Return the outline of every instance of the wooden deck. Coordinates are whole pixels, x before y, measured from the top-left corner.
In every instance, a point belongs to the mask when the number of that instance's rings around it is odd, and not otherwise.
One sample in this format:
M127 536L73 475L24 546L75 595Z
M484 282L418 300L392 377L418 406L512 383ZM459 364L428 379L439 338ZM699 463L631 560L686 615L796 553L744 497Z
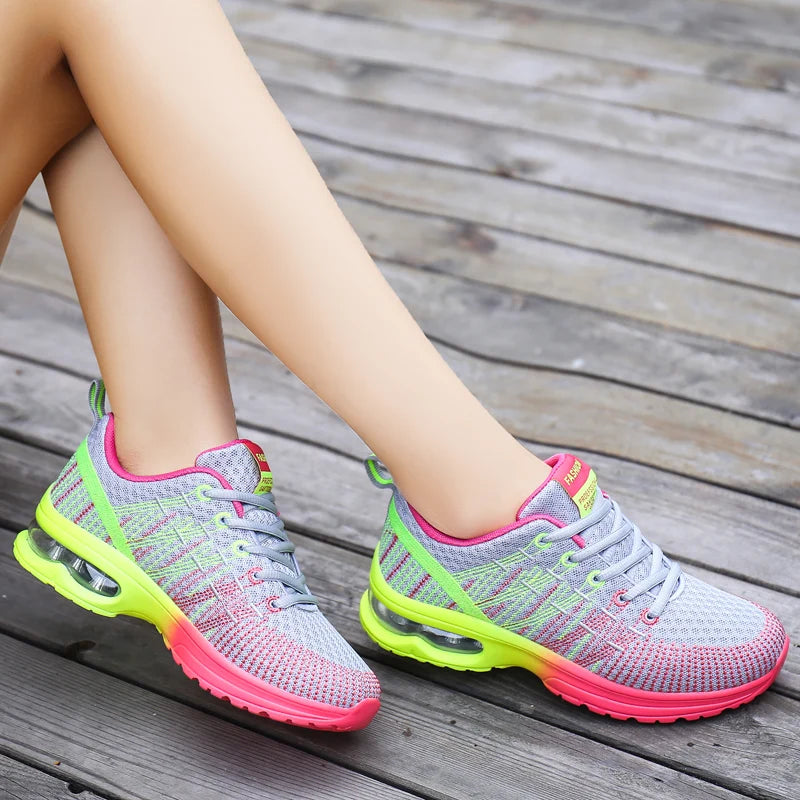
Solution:
M776 685L752 705L711 720L660 727L620 723L573 708L547 693L533 676L518 670L466 676L398 659L376 649L359 627L356 611L386 501L370 487L359 462L366 450L358 438L229 316L225 321L232 382L242 433L263 442L277 475L276 494L312 585L332 620L375 669L385 689L383 708L370 728L355 735L320 734L271 723L216 700L183 677L152 628L136 620L96 618L54 594L18 567L10 554L14 532L26 525L41 493L88 430L85 389L97 370L47 202L39 184L31 190L0 279L0 798L210 799L593 798L682 800L800 798L800 328L800 1L784 0L225 0L224 5L249 54L388 278L456 370L505 425L538 455L568 448L586 456L635 522L696 575L777 610L795 643Z

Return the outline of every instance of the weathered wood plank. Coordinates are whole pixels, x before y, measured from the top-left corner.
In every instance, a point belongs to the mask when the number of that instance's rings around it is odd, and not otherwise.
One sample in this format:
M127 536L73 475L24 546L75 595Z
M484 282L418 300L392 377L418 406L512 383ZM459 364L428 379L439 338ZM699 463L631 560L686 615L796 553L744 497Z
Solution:
M395 207L482 224L606 253L727 279L748 283L746 275L753 275L754 265L771 273L770 288L794 293L800 244L796 241L767 236L675 215L492 176L353 150L342 146L313 139L305 139L306 146L332 190ZM767 286L762 280L748 282Z
M448 274L509 289L591 307L670 328L790 354L797 351L800 300L694 274L676 271L508 232L491 227L403 211L343 196L338 198L340 206L376 258Z
M239 0L226 0L223 6L239 31L252 34L266 34L269 38L356 58L366 58L392 64L407 64L479 78L490 76L492 80L681 115L792 134L800 133L800 100L794 95L775 93L675 73L659 72L619 63L483 40L432 30L410 29L373 20L340 17L265 3L257 5Z
M555 0L496 0L504 5L549 10L571 16L639 26L672 35L689 36L703 40L745 43L800 51L800 10L789 0L758 0L733 4L728 0L605 0L572 0L568 4Z
M74 783L70 784L47 773L33 768L0 754L0 792L5 800L74 800L76 794L80 794L81 800L103 800L99 796ZM45 765L48 769L59 765Z
M411 116L398 109L351 103L318 92L316 80L310 80L306 90L282 84L280 68L267 77L270 89L296 129L302 132L395 154L432 159L439 162L492 172L539 183L566 188L790 235L798 233L796 221L800 210L800 191L786 183L760 182L721 170L710 171L666 161L662 152L658 157L641 157L563 140L489 127L477 129L471 124L441 115L419 114Z
M406 784L417 796L464 800L484 798L486 785L497 798L529 798L531 785L543 800L561 799L565 781L589 781L600 790L631 800L656 790L663 798L714 798L733 800L737 794L601 744L432 685L420 703L421 682L376 664L377 675L394 688L384 699L383 708L367 731L348 736L331 736L267 722L203 696L196 705L217 707L213 717L15 640L0 635L0 663L48 685L26 711L26 697L4 698L14 691L0 689L6 707L14 717L33 715L32 721L13 732L25 747L51 749L56 741L62 762L72 764L90 743L93 750L75 770L91 768L112 785L125 785L130 797L203 798L222 795L227 798L252 797L254 790L266 798L408 798L412 796L270 739L295 742L306 750L339 761L357 761L361 769L374 767ZM123 757L110 770L108 762L120 740L128 743ZM72 718L59 726L59 717L80 703ZM577 765L563 759L564 752L582 754ZM425 701L432 703L438 714L425 713ZM236 726L219 717L235 719Z
M243 728L5 636L0 636L0 669L4 675L25 675L26 691L13 682L0 682L3 724L0 728L0 744L6 752L21 756L98 791L137 800L183 800L187 798L252 798L256 791L259 797L282 800L288 797L312 800L347 797L409 800L413 795Z
M342 195L339 204L375 258L439 272L497 286L587 306L659 325L659 342L665 328L673 328L788 354L800 354L800 300L701 276L630 261L480 225L405 211ZM74 298L75 294L54 222L25 208L1 275ZM50 208L38 181L28 199L44 210ZM751 362L750 367L758 375L759 367ZM739 381L735 399L741 398Z
M662 114L508 84L498 84L485 79L455 75L417 67L346 57L245 34L240 35L247 52L264 79L308 87L336 96L371 101L415 111L424 110L457 119L490 124L645 155L696 165L797 183L800 178L800 140L768 132L722 125L691 118Z
M454 280L450 277L384 263L381 269L427 334L446 344L486 357L534 367L592 376L739 412L767 420L800 427L800 401L795 390L800 380L800 360L758 350L751 350L717 340L666 330L662 326L638 323L587 308L576 308L573 304ZM800 357L800 324L787 340L788 348ZM595 286L597 294L605 293L605 287ZM742 374L748 374L747 382L743 385ZM800 300L797 319L800 323Z
M621 725L569 707L546 691L538 681L523 670L502 670L486 675L462 675L398 659L380 651L363 632L357 620L357 603L368 572L368 559L295 534L304 569L333 624L365 655L396 667L379 670L387 706L376 722L376 741L366 752L348 745L345 764L354 760L370 773L374 768L375 749L383 750L384 727L379 726L386 711L393 716L391 730L409 730L413 739L428 727L445 732L454 718L459 745L446 734L431 737L437 748L423 762L413 748L408 753L398 752L392 762L401 761L390 778L408 785L409 774L428 774L428 758L450 759L450 749L481 738L486 733L484 707L456 694L464 692L479 700L488 698L498 707L582 733L595 740L738 790L774 797L790 796L792 770L791 755L798 747L789 740L780 750L777 745L800 725L797 719L798 702L771 692L754 705L692 727ZM235 712L207 697L177 671L153 631L137 621L98 619L53 594L49 588L31 579L3 552L0 556L0 577L7 586L6 630L20 632L51 649L71 655L82 662L201 707L212 709L227 717L239 719ZM424 783L426 790L439 789L442 784L456 795L451 776L440 775L435 783ZM395 705L395 699L416 698L416 709ZM502 725L507 716L492 713L489 729ZM514 729L521 738L529 734L511 721L501 741ZM493 796L504 796L506 781L501 781ZM280 738L296 744L304 741L289 734ZM418 677L418 681L401 674L407 670ZM525 779L529 770L524 768L519 778ZM520 747L523 758L530 745ZM462 710L465 719L455 717Z
M800 91L800 58L791 52L777 52L735 42L717 42L684 36L678 31L668 34L629 24L622 20L610 23L573 17L538 8L536 3L502 3L473 0L455 3L444 0L406 0L401 4L388 4L375 0L303 0L302 6L317 11L389 21L425 29L457 33L474 37L616 61L658 70L673 71L766 89L794 92ZM297 0L275 0L283 5L297 6Z
M660 158L635 155L584 144L453 119L443 115L420 112L411 115L407 111L368 103L347 101L318 92L315 88L286 87L279 80L267 81L274 98L298 132L380 152L470 169L541 185L555 187L783 235L797 236L800 211L800 188L795 184L758 179L718 170L680 164Z

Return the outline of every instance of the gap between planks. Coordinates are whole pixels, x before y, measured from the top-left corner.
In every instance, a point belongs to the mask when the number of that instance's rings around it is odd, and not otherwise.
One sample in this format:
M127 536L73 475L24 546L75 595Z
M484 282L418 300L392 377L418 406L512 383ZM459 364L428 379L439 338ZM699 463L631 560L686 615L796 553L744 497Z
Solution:
M416 27L563 53L569 53L658 70L677 72L717 81L773 90L792 92L800 91L800 57L749 44L711 41L648 30L621 20L611 23L573 17L555 10L538 7L536 3L508 3L477 1L453 3L440 0L408 0L401 4L380 4L378 0L368 0L355 3L344 0L305 0L300 7L347 16L372 17ZM278 0L282 5L297 6L296 0Z
M303 8L301 3L290 6L266 2L254 5L246 0L224 0L223 7L238 32L257 33L264 31L272 38L312 46L324 41L324 47L338 55L367 57L397 64L410 64L482 79L489 73L495 82L545 89L552 92L693 118L707 119L751 129L773 131L791 135L800 135L800 124L797 119L798 98L793 95L704 80L693 76L662 72L574 55L544 51L431 30L416 29L372 19L322 14Z
M57 770L58 764L50 764L42 763L39 768L35 768L22 761L14 759L0 753L0 791L4 800L74 800L76 795L80 795L80 800L110 800L102 797L75 783L70 783L54 776L48 770Z

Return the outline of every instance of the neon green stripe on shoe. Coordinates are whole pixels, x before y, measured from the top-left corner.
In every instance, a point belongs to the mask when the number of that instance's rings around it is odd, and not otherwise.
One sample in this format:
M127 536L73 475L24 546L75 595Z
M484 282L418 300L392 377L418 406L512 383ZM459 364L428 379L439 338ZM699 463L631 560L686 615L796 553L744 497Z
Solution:
M388 507L388 518L392 529L402 544L416 561L426 570L458 606L461 611L470 616L484 620L485 616L475 605L468 595L451 575L424 547L408 530L397 511L394 496Z
M107 498L88 452L87 440L83 440L76 453L76 460L89 497L93 504L116 549L132 560L132 555L124 534L114 511Z

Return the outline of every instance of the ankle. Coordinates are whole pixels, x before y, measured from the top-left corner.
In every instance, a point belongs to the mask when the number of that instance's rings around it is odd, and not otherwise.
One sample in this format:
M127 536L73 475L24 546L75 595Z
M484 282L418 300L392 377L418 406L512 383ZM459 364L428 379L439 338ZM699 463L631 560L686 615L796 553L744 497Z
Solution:
M208 425L201 428L177 424L170 428L136 425L115 417L114 444L117 457L122 467L132 475L145 476L164 474L192 466L197 455L201 452L237 438L238 434L235 424Z
M517 513L527 498L546 481L552 468L521 447L522 455L511 467L482 470L480 483L462 480L454 480L421 483L417 481L404 495L416 513L435 531L457 539L472 539L511 525L516 521Z

